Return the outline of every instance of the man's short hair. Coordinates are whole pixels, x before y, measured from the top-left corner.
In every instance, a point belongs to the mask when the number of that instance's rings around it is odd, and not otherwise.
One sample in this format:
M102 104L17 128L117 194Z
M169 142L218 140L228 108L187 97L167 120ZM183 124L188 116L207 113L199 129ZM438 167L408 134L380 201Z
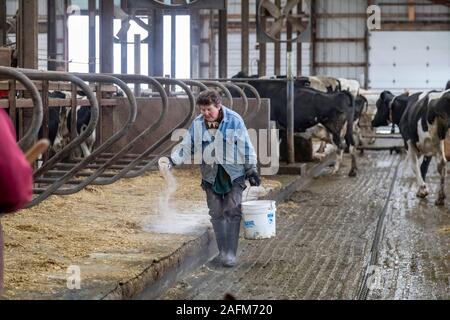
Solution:
M215 90L206 90L202 92L198 95L197 101L197 105L200 106L208 106L212 104L214 104L218 108L221 104L221 97L219 93Z

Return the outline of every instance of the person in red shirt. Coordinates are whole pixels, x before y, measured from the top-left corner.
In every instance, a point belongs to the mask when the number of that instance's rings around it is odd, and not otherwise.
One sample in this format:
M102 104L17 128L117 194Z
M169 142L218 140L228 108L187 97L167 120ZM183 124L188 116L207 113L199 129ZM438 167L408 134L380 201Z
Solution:
M3 214L12 213L24 207L28 202L32 200L32 169L25 156L16 143L16 137L14 128L8 116L5 111L0 109L0 218ZM3 233L0 221L0 297L2 296L3 290Z

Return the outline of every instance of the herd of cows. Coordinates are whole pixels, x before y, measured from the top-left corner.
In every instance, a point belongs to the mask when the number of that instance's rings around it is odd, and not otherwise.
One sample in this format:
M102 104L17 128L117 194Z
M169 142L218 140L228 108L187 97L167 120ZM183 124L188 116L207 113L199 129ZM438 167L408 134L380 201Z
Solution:
M376 113L371 123L373 127L387 126L392 125L392 130L398 126L418 183L417 196L424 198L429 194L425 181L431 158L436 156L438 172L441 178L439 193L436 201L436 205L443 205L445 197L446 156L444 142L450 127L450 80L444 91L417 92L413 94L405 93L396 96L389 91L382 91L376 103ZM294 132L307 133L327 143L331 143L337 149L337 155L333 170L333 174L338 171L342 161L343 153L347 149L351 156L351 165L349 176L357 176L356 146L362 142L359 124L362 115L368 108L368 100L361 95L358 81L317 76L296 78L294 82ZM271 120L276 122L280 130L287 127L287 108L286 81L256 79L240 72L234 77L246 82L255 87L261 97L270 99ZM51 142L52 153L56 153L63 149L71 140L71 107L51 107L49 111L49 124L48 137ZM76 134L81 134L87 127L90 120L90 107L79 106L76 110ZM75 157L86 157L91 154L96 139L95 132L75 152ZM70 93L55 91L49 93L49 98L70 99ZM252 97L254 93L245 91L248 97ZM38 137L44 137L42 127ZM419 166L419 159L423 155L423 161ZM323 144L317 152L323 151Z

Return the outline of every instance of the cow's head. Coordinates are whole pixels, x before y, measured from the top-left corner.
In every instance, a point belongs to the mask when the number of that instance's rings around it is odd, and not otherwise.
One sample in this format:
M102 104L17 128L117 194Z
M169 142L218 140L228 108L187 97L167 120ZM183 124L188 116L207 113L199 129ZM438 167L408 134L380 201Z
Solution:
M372 121L372 127L387 126L388 126L391 120L390 119L390 104L393 99L395 96L389 91L383 91L380 95L379 99L377 100L376 105L377 110L373 120Z

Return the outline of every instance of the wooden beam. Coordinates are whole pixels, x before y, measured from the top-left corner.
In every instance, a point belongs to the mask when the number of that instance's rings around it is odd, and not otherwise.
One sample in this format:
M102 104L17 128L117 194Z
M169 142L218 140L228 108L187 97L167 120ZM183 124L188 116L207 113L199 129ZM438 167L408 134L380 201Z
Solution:
M408 7L408 20L410 21L414 21L416 18L416 9L414 4L414 0L408 0L408 4L409 2L410 4Z

